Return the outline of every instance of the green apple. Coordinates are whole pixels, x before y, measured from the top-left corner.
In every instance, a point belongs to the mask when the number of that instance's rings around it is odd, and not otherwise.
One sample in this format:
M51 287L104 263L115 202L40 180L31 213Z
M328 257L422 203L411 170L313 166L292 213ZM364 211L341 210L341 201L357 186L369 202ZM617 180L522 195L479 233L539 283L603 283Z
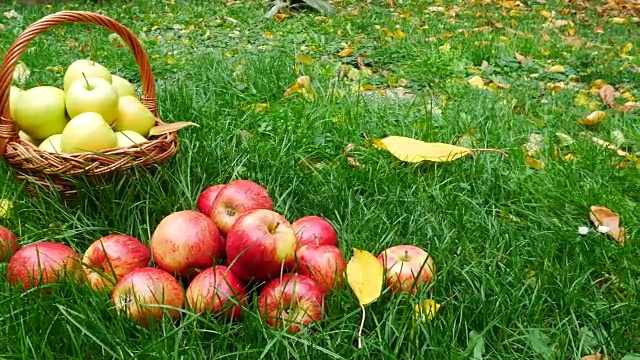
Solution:
M100 64L91 60L85 59L81 59L73 62L67 69L64 76L64 91L66 92L75 81L84 77L96 77L106 79L110 84L112 80L110 71L107 68Z
M55 134L42 141L38 148L44 151L55 153L60 153L61 151L61 139L62 135L60 134Z
M21 129L18 133L19 138L34 145L34 146L38 146L40 142L39 141L34 139L23 131Z
M58 88L50 86L38 86L18 93L12 106L13 112L13 118L18 128L35 140L42 140L52 135L61 133L68 122L65 109L65 95L64 91Z
M10 114L13 119L14 117L14 112L15 114L14 108L15 104L15 100L20 92L22 92L23 91L19 88L15 86L11 86L10 89L10 104L9 102L10 108Z
M72 118L62 132L61 136L60 147L62 152L67 153L96 152L117 147L117 138L113 130L100 114L96 112L84 112Z
M130 130L126 130L122 131L115 132L117 139L117 147L127 147L133 145L142 143L148 141L145 137L134 131Z
M136 90L134 86L130 82L123 78L116 75L112 75L112 84L116 91L120 97L128 95L136 96Z
M118 107L118 113L115 122L113 126L116 131L130 130L134 131L143 136L148 136L149 131L155 124L155 118L152 112L146 107L134 96L127 95L119 98Z
M72 84L67 91L65 100L67 112L71 118L86 112L95 112L101 115L106 123L110 125L114 122L118 114L118 95L111 83L102 78L91 77L79 79Z

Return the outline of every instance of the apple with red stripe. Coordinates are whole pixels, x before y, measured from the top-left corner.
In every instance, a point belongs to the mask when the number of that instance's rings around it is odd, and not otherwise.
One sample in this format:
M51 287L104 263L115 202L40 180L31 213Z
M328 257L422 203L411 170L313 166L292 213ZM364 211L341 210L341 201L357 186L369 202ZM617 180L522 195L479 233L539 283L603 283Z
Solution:
M432 280L436 271L435 264L432 257L423 249L412 245L396 245L385 250L377 257L385 270L386 284L393 292L407 292L415 295L420 289L428 285Z

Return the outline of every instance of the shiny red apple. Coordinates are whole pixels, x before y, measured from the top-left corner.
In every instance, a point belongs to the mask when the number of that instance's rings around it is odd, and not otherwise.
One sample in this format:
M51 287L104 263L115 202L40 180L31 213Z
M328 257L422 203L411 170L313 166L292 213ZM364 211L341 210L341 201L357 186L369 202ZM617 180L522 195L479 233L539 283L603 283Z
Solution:
M199 211L209 217L213 208L213 202L218 194L222 188L224 188L225 184L218 184L211 186L202 191L198 197L196 202L196 206Z
M175 277L163 270L151 267L137 268L126 275L116 284L111 295L111 300L118 314L123 315L139 325L144 326L162 319L165 314L174 319L178 318L180 314L179 309L184 308L184 299L183 288Z
M276 328L285 327L289 333L297 333L312 323L321 320L326 312L325 301L322 289L317 283L308 277L295 273L291 273L270 281L261 289L258 301L259 312L264 321L270 326Z
M331 223L323 217L312 215L300 218L291 224L298 240L298 247L301 247L305 245L327 245L338 246L338 235Z
M244 281L259 280L267 280L289 271L295 264L296 238L290 223L280 214L268 209L256 209L243 214L234 224L227 235L226 244L226 260L234 274Z
M248 180L235 180L228 183L217 195L212 204L211 219L219 229L222 235L226 235L239 217L250 210L259 209L263 209L274 210L274 205L272 200L266 189L255 182Z
M435 272L435 264L431 256L424 249L411 245L398 245L389 248L382 252L378 257L378 259L386 271L386 284L395 292L404 292L416 294L419 289L428 285L431 281Z
M117 282L124 276L135 269L148 266L151 256L149 248L142 243L136 238L131 236L118 234L114 234L105 236L95 241L87 248L82 259L86 280L94 290L102 290L111 291Z
M19 245L18 238L13 232L6 228L0 225L0 262L8 261L14 253L18 251L20 247Z
M163 218L154 231L149 244L154 262L160 268L172 274L187 278L195 276L199 270L213 266L224 254L224 241L217 228L207 216L197 211L189 210L175 212Z
M68 280L78 280L81 278L82 268L80 261L81 257L77 252L70 247L61 243L55 242L39 242L26 245L17 251L11 258L8 264L7 271L7 278L10 284L20 286L24 290L43 285Z
M204 313L208 312L216 314L224 314L230 320L240 320L242 316L242 306L246 306L248 302L243 282L233 274L227 266L218 265L204 270L194 277L190 283L186 291L186 299L192 311L199 313Z
M341 287L343 283L343 278L346 265L346 261L339 248L329 245L305 245L298 249L296 253L298 264L298 272L314 280L322 289L325 294L332 289Z

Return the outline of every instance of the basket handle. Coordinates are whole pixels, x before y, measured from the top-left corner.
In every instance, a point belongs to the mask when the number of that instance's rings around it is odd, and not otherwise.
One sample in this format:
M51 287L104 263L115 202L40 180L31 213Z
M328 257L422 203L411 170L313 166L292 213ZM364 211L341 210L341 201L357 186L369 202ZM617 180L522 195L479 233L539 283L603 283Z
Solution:
M142 90L141 102L157 117L157 103L155 82L147 54L137 38L130 30L113 19L96 13L84 11L61 11L46 16L28 26L17 38L5 54L0 72L0 156L3 156L8 142L18 137L18 130L10 115L10 104L9 99L14 70L20 57L32 40L45 31L58 25L69 23L87 23L101 26L116 33L128 46L133 53L135 60L138 65L141 76Z

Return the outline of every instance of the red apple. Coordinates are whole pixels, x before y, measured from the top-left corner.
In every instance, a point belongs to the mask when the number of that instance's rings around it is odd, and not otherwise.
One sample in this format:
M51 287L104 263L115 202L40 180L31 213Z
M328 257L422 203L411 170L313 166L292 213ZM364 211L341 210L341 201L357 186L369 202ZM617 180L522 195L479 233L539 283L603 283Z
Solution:
M260 185L250 180L235 180L228 183L218 194L214 200L212 205L211 218L223 235L226 235L239 217L250 210L259 209L263 209L274 210L274 205L272 200L266 189Z
M95 241L89 246L85 252L82 260L87 281L94 290L102 290L111 291L117 282L124 276L135 269L148 266L151 256L150 250L136 238L131 236L118 234L114 234L105 236Z
M308 277L316 281L325 294L333 288L338 288L342 286L342 281L346 265L346 261L341 252L337 247L329 245L305 245L297 250L296 255L298 262L299 273Z
M287 331L291 333L297 333L310 324L321 319L325 313L325 300L321 287L314 281L308 277L295 273L290 274L286 274L281 278L275 279L266 284L260 292L258 300L259 311L261 316L270 327L286 327Z
M213 266L224 254L224 243L217 228L207 216L199 212L191 210L183 210L171 214L162 219L154 231L149 244L154 262L160 268L172 274L188 278L192 277L200 270Z
M399 245L388 248L377 257L386 271L386 282L393 292L407 292L415 295L419 288L428 284L433 278L435 271L435 265L433 260L426 251L418 247L411 245Z
M19 245L18 238L13 232L6 228L0 225L0 262L8 261L14 253L18 251L20 247Z
M263 209L254 209L239 217L227 235L226 246L227 264L231 265L231 271L243 281L260 280L267 280L291 269L295 264L296 238L290 223L281 215L271 210Z
M118 314L123 315L141 326L145 326L154 321L161 320L166 312L171 318L175 319L179 317L180 313L179 309L184 307L184 298L183 289L177 279L167 272L157 268L149 267L135 269L127 274L117 283L112 292L111 299Z
M200 212L208 216L210 216L213 206L213 202L218 194L222 188L224 188L225 184L217 184L207 188L201 192L197 199L196 204L197 207Z
M26 245L17 251L10 259L7 269L7 279L11 285L19 285L25 290L45 284L49 284L68 279L79 280L81 275L82 269L80 261L81 256L70 247L61 243L53 242L39 242Z
M242 306L246 306L248 302L242 281L233 274L227 266L218 265L204 270L193 278L186 291L186 298L188 303L193 311L200 313L210 312L215 314L219 314L223 313L228 319L237 321L241 319L242 313Z
M313 215L300 218L293 223L292 226L296 234L298 241L298 246L299 248L305 245L327 245L338 246L338 236L333 226L325 219L321 217Z

